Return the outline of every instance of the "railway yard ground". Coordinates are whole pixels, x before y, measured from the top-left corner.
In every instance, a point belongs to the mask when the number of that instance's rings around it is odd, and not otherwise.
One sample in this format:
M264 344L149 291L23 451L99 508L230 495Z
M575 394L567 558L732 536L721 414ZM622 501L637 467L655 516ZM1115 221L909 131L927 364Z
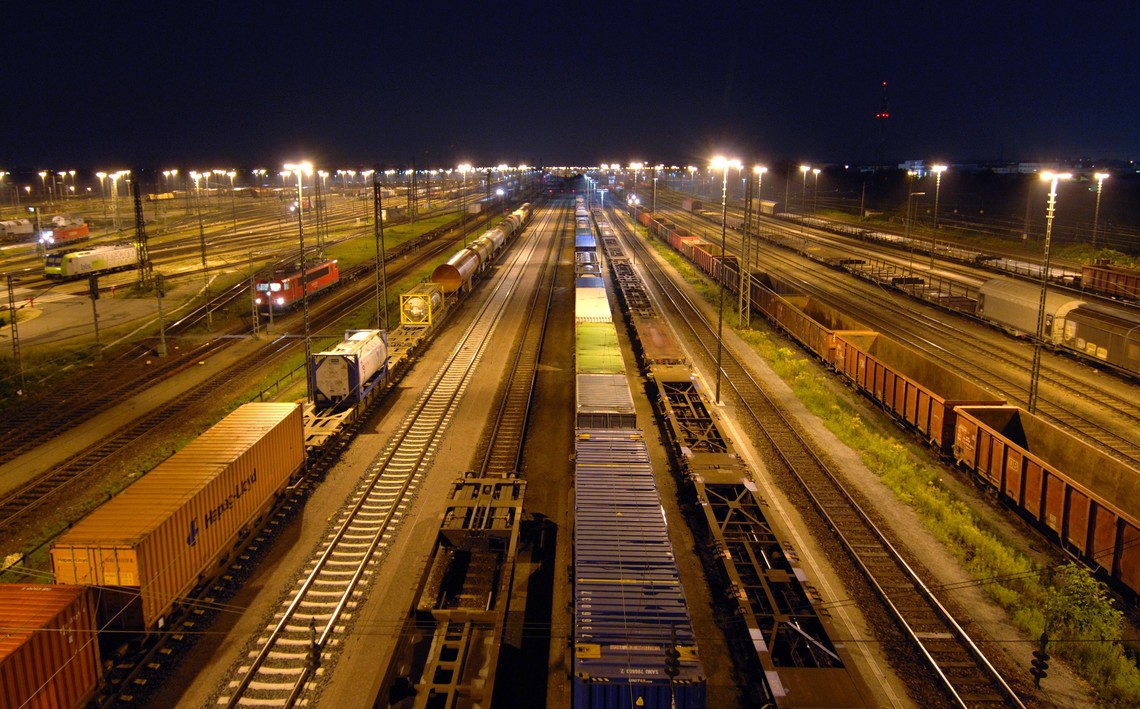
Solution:
M527 481L524 530L494 698L504 706L566 707L572 705L574 408L574 246L572 237L561 244L545 343L541 352L521 475ZM354 489L460 339L469 319L490 296L490 277L455 309L407 374L374 409L337 462L299 508L286 515L269 543L252 555L244 583L221 604L203 614L159 686L148 689L146 706L213 707L228 695L230 678L249 658L254 639L275 621L284 591L297 585L314 551L330 533ZM343 625L352 629L338 644L336 660L316 672L317 707L373 706L431 556L452 482L478 466L476 456L487 446L487 426L510 371L510 359L523 326L528 294L540 280L536 264L531 264L448 428L394 538L370 565L364 589L356 593ZM875 472L798 399L791 386L726 321L725 346L742 358L751 372L828 456L912 566L916 567L1029 706L1085 707L1095 703L1090 687L1059 661L1054 661L1043 689L1034 689L1028 671L1036 641L1018 628L906 502L890 491ZM940 695L908 676L903 656L913 652L880 614L863 612L864 580L846 559L827 528L806 515L804 497L791 481L771 472L753 440L758 438L731 392L714 412L757 477L759 491L791 536L808 579L880 707L926 706ZM682 483L671 472L670 456L625 328L618 328L630 386L646 440L707 676L708 707L747 707L741 694L699 545L691 530ZM1 494L109 436L123 421L134 420L241 360L259 356L272 341L263 334L187 365L54 440L0 466ZM998 536L1043 566L1057 565L1060 554L967 478L944 468L939 483L981 514ZM83 334L71 324L90 320L91 300L76 296L50 299L28 308L18 327L24 346L59 345ZM825 377L830 393L860 415L862 425L887 437L898 437L909 458L931 466L945 465L883 417L880 409L834 377ZM154 324L154 300L104 296L99 302L100 326L126 340ZM204 407L162 434L157 460L177 441L200 430L213 414ZM712 321L718 312L657 252L652 255ZM185 282L167 297L167 321L195 298L200 285ZM0 540L11 549L29 541L40 521L36 519L0 533ZM712 390L713 368L689 352L698 381ZM524 238L557 241L562 235L535 220ZM780 337L755 318L752 327L774 338ZM135 365L150 368L156 360L143 355ZM63 506L86 504L76 498Z

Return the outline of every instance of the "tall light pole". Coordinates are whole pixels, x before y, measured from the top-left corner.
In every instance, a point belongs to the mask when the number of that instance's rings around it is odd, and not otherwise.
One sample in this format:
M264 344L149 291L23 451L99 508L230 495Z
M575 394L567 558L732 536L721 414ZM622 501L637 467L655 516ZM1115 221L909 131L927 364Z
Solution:
M763 174L768 171L768 167L756 165L753 169L754 174L757 176L757 186L754 194L760 207L762 207L762 198L761 194ZM757 225L757 231L758 233L759 220L754 210L753 213L753 217ZM759 267L759 256L757 248L756 259L756 266ZM757 234L757 240L759 238Z
M657 214L656 205L656 193L657 189L658 177L655 175L653 178L652 206L652 212L655 216Z
M1045 239L1038 313L1036 339L1034 347L1027 407L1030 414L1036 413L1042 344L1045 334L1045 312L1050 262L1051 230L1055 211L1058 181L1071 179L1071 173L1061 173L1043 172L1040 178L1051 183L1047 203Z
M633 205L634 225L634 232L636 237L637 229L637 212L640 201L635 194L629 197L629 204Z
M695 193L695 174L699 169L695 166L688 166L687 169L689 173L690 179L690 191Z
M200 255L203 273L206 319L208 328L212 327L212 316L210 308L209 280L206 244L201 207L201 195L200 180L205 179L205 174L192 171L189 174L195 185L196 208L200 239Z
M738 160L730 160L719 156L713 159L712 165L713 169L723 169L722 192L722 211L721 258L724 258L726 242L727 192L728 173L730 168L740 168L742 163ZM720 289L718 311L718 324L716 370L715 402L718 406L721 402L721 369L723 349L723 318L725 289L722 277L719 285Z
M1095 201L1094 222L1092 236L1092 247L1094 251L1097 249L1099 217L1102 189L1104 180L1110 177L1110 173L1103 173L1099 172L1094 174L1094 178L1097 180L1096 203Z
M468 163L459 164L457 168L461 175L462 183L461 205L462 213L462 230L464 246L467 247L467 207L466 200L467 196L466 183L466 174L472 170L472 166Z
M910 254L910 270L913 271L914 249L913 245L910 240L912 204L913 197L918 196L925 196L925 192L908 192L905 232L905 237Z
M117 201L117 180L125 175L126 171L117 171L119 172L109 174L108 177L110 178L112 185L112 196L113 222L114 228L119 229L119 215Z
M42 189L45 197L48 197L49 203L51 203L49 194L47 188L46 181L47 171L45 170L37 173L41 178Z
M811 169L809 165L801 165L799 168L802 174L801 206L801 213L806 211L806 177Z
M935 175L936 179L936 189L934 209L934 228L938 230L939 224L939 206L940 184L942 173L947 169L947 165L937 164L931 168Z
M298 197L297 209L300 253L300 277L303 315L306 381L306 391L307 401L311 401L313 397L313 384L309 375L309 368L312 355L312 350L309 321L307 272L305 257L305 244L303 226L303 175L313 173L313 166L309 161L300 163L283 165L285 169L297 175Z
M813 214L817 213L818 201L818 182L819 176L822 170L819 168L814 168L812 171L814 176L813 199Z

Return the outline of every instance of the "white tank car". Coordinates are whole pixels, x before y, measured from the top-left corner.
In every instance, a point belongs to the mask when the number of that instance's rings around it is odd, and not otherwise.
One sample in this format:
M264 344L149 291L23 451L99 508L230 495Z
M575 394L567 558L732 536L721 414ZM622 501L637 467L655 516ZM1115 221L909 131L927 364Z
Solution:
M381 330L358 330L346 332L344 341L330 349L313 355L312 374L315 406L319 409L326 409L357 402L366 396L387 371L388 353L386 332Z

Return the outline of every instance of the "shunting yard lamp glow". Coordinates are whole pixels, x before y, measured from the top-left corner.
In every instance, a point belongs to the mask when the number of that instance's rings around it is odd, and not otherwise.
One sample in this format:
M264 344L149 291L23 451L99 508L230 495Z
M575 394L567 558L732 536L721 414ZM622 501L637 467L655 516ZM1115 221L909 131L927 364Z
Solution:
M937 164L932 166L931 170L934 172L936 180L936 188L934 210L934 228L937 229L939 225L939 206L940 188L941 174L947 169L946 165Z
M1093 175L1097 182L1096 198L1094 216L1094 221L1092 233L1092 247L1095 251L1097 247L1099 220L1099 216L1101 197L1104 180L1110 177L1109 173L1098 172Z
M730 167L740 169L742 164L740 160L730 160L719 156L713 159L711 167L715 169L723 169L722 192L722 207L721 264L723 269L726 241L727 193L728 174ZM723 274L718 278L720 290L719 296L715 395L716 405L721 405L721 391L723 340L723 318L725 291Z

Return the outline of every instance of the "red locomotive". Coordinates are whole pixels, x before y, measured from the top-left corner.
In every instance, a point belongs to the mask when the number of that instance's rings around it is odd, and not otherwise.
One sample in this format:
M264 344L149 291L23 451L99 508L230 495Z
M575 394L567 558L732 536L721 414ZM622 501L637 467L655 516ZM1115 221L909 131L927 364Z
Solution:
M301 268L295 263L288 266L259 276L255 283L254 299L259 312L266 314L272 310L276 312L283 312L299 305L302 301ZM305 274L307 292L311 297L335 286L340 282L340 275L336 260L314 260L306 263Z

